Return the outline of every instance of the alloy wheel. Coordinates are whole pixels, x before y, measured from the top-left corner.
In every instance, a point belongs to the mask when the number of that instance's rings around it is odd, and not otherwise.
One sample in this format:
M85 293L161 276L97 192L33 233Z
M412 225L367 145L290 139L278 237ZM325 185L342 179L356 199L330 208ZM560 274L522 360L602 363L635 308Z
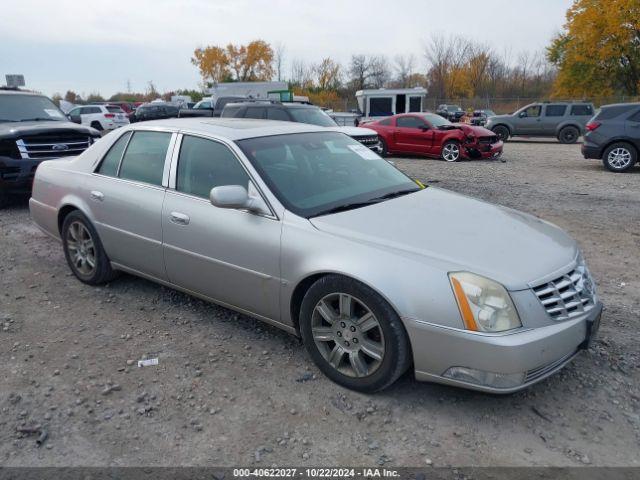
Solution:
M608 163L613 167L617 169L623 169L627 167L630 163L632 159L631 153L627 148L618 147L609 152L607 159Z
M451 162L457 161L459 157L460 153L460 149L458 145L454 143L450 143L445 145L443 149L442 156L446 161Z
M92 274L96 267L96 259L97 255L94 241L89 231L83 223L79 221L74 221L69 226L67 232L66 241L70 259L74 267L81 275L88 276Z
M380 366L385 354L385 341L380 323L372 312L362 301L351 295L343 293L332 293L322 298L316 305L313 311L311 322L311 331L315 344L323 358L335 369L345 375L352 377L366 377L375 372Z

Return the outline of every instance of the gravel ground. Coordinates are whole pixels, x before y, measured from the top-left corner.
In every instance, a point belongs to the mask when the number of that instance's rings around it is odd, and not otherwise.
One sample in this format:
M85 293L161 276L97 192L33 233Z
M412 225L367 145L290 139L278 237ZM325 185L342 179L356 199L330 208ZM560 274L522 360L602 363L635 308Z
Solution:
M31 225L25 200L0 213L0 359L4 374L0 376L0 463L6 466L129 465L316 465L407 466L444 465L470 466L495 465L640 465L640 356L637 337L640 320L640 167L630 174L605 173L600 162L582 160L578 147L542 142L510 142L505 149L505 161L471 161L454 164L424 159L394 159L399 168L422 181L526 211L555 223L570 232L581 243L606 307L596 344L557 375L525 391L507 396L494 396L414 381L409 374L383 393L367 396L342 389L324 378L311 363L298 339L254 320L141 279L125 276L100 289L83 285L70 275L60 246ZM159 357L159 365L137 368L137 359ZM49 435L40 446L37 441L43 430Z

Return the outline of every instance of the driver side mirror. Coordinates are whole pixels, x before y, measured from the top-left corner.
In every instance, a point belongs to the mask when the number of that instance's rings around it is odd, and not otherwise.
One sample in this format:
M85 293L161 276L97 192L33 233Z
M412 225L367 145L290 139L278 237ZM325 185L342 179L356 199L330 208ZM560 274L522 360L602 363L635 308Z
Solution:
M258 195L249 195L246 188L240 185L227 185L223 186L215 187L210 191L209 197L211 204L219 208L234 209L245 209L253 213L270 214L270 211L262 198Z
M518 116L520 117L518 118L523 118L527 117L527 112L525 111L521 111L523 112L520 112Z

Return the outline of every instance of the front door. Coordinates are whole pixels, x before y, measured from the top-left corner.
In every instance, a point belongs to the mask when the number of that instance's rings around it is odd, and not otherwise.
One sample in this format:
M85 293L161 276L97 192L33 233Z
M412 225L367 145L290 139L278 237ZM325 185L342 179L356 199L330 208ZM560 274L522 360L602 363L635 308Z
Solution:
M152 276L162 279L166 279L162 250L162 233L161 214L165 191L163 180L165 164L172 141L172 133L155 131L137 131L132 134L128 131L117 140L103 159L94 175L88 177L86 186L90 200L90 206L100 238L111 261Z
M532 105L526 108L519 113L519 117L515 123L515 134L537 134L541 128L541 114L542 106L538 104L539 105Z
M433 132L427 129L427 124L423 119L417 116L410 115L402 116L396 118L396 127L394 131L395 143L398 151L410 153L429 154L430 147L432 140Z
M279 294L280 286L280 246L281 222L275 217L257 215L243 210L224 209L213 206L209 200L210 189L218 186L237 185L252 188L250 177L235 154L224 144L202 137L183 135L176 166L171 182L176 188L167 190L162 213L164 255L168 278L172 283L215 300L277 321L280 316Z

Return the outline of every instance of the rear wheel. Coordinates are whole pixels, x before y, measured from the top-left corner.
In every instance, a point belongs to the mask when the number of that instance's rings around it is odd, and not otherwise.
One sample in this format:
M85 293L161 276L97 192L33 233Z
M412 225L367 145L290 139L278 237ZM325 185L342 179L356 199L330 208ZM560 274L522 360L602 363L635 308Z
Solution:
M458 142L452 141L447 141L443 146L441 155L444 160L448 162L457 162L460 158L460 146Z
M558 135L558 140L563 144L572 144L576 142L579 137L580 133L576 127L572 126L568 126L561 129Z
M615 172L624 172L631 169L637 161L637 152L631 145L623 142L619 142L611 145L606 149L603 155L603 162L605 167L609 170Z
M96 121L95 121L91 123L91 127L99 131L102 131L103 129L103 128L100 122Z
M62 236L64 253L68 264L75 276L84 283L96 285L108 282L117 276L117 272L113 270L96 231L91 223L84 214L77 210L70 213L65 217L62 228Z
M308 352L320 370L333 381L347 388L364 392L372 392L384 389L396 381L409 366L411 357L408 338L400 319L390 305L374 291L358 281L337 275L327 275L313 284L303 299L300 315L300 331Z
M510 131L507 127L502 125L499 125L495 127L491 130L499 137L499 139L505 142L507 141L510 135Z

